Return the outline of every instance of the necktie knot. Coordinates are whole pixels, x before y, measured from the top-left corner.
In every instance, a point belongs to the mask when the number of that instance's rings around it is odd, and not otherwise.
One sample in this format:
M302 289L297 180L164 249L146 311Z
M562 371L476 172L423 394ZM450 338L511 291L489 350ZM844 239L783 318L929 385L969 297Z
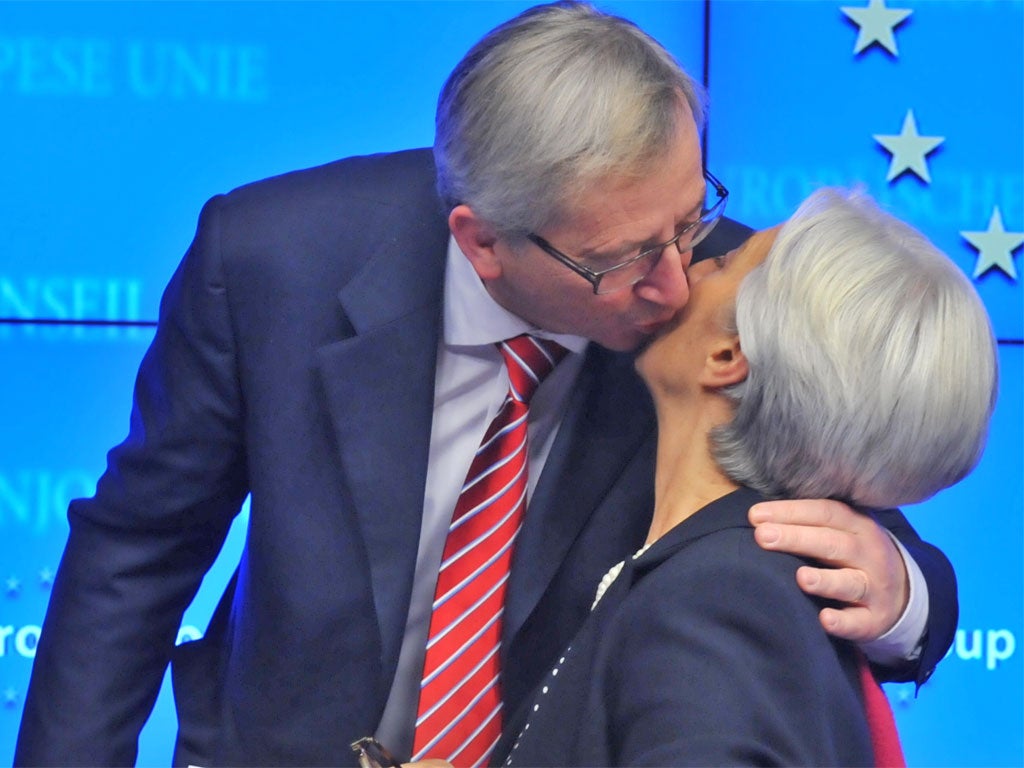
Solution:
M517 401L528 404L539 385L567 353L566 349L554 341L524 334L497 344L508 369L510 384L510 395Z

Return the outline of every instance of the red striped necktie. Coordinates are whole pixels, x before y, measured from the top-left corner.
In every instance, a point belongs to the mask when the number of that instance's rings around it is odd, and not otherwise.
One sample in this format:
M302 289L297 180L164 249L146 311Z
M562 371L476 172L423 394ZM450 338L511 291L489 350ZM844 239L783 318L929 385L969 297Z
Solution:
M483 765L501 734L500 647L505 594L514 541L522 523L527 491L527 418L529 401L540 383L567 352L558 343L523 335L498 344L508 370L510 386L504 402L488 428L472 462L453 514L439 571L428 638L414 740L412 761L440 757L459 767Z

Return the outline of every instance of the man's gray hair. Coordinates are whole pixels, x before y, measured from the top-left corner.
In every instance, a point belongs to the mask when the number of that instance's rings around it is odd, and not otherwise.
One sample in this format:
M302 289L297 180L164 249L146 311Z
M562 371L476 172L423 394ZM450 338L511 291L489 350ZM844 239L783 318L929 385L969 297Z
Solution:
M699 131L704 127L704 93L663 47L628 20L598 11L586 3L567 2L533 7L488 33L468 52L449 77L439 97L434 148L440 196L448 208L465 203L504 234L524 234L560 220L576 193L612 174L641 178L664 156L675 133L683 101L688 104Z
M879 209L867 195L826 188L811 195L781 229L765 261L744 278L736 299L735 323L749 367L748 379L726 391L736 400L734 420L713 432L712 443L718 462L731 478L774 497L833 498L875 508L918 502L965 477L981 457L997 392L997 348L985 307L963 272L916 230Z

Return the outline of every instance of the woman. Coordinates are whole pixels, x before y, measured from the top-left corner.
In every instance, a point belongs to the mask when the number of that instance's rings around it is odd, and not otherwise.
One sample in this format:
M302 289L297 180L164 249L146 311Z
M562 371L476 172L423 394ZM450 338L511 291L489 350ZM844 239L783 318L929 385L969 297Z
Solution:
M818 621L819 604L799 591L793 575L799 559L759 549L747 521L747 509L760 498L830 497L873 508L920 501L964 477L979 459L996 396L996 348L984 306L963 274L924 238L862 197L826 189L811 196L784 226L756 233L741 249L690 268L691 297L674 326L646 349L636 364L653 397L659 422L655 509L646 547L603 579L590 619L540 689L531 709L494 753L512 765L868 765L876 762L865 714L857 652L852 645L827 637Z

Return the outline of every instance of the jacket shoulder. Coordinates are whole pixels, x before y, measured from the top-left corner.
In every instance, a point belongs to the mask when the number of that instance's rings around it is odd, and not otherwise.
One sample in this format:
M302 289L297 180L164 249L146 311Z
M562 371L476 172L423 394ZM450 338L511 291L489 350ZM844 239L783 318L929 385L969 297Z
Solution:
M723 218L706 238L694 250L692 261L695 263L702 260L723 254L743 244L754 232L753 228L729 218Z
M243 185L222 196L222 206L257 206L269 204L280 210L281 205L290 202L295 206L311 204L321 199L361 199L378 204L400 205L429 198L434 200L435 167L430 149L416 149L399 152L350 157L314 167L292 171Z

